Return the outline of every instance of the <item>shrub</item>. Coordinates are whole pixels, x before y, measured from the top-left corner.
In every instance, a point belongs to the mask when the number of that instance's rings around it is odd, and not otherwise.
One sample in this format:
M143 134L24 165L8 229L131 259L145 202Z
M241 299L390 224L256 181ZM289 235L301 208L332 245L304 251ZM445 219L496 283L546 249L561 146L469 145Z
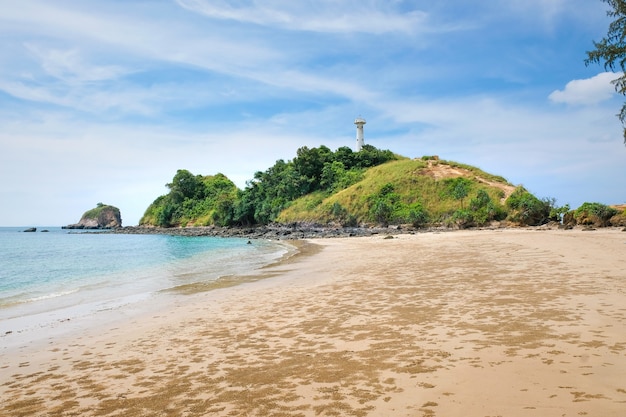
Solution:
M420 202L410 205L408 209L409 211L407 220L415 227L421 227L427 224L429 220L429 214Z
M548 220L550 212L550 207L548 203L540 200L529 192L523 187L518 187L509 197L506 201L506 204L511 210L508 217L511 221L519 224L532 226L536 225L540 225L544 223Z
M491 221L498 220L503 220L507 216L506 212L501 205L493 201L485 189L479 189L475 197L470 200L469 207L472 216L472 220L475 225L484 225Z
M460 200L461 204L461 208L463 209L463 203L464 199L469 193L470 189L472 185L472 181L466 178L462 177L458 177L454 178L449 178L444 180L445 188L443 192L443 197L451 197L456 200Z
M449 220L449 224L452 224L462 229L470 227L474 225L474 217L473 213L469 210L461 209L454 212Z
M350 214L339 202L335 202L331 205L329 210L332 218L344 227L354 227L358 224L356 216Z
M393 217L399 197L394 191L394 185L390 183L387 183L382 186L377 194L372 195L368 198L370 209L370 217L379 224L386 226L392 221Z
M610 225L610 219L619 212L613 208L600 203L593 203L585 202L577 209L573 213L574 218L578 224L585 225L593 225L601 227Z

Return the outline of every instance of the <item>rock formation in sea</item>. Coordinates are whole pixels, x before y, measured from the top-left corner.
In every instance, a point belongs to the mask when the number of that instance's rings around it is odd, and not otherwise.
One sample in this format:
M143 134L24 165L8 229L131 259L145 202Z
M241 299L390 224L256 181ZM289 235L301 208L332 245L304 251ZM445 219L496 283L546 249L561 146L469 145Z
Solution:
M75 224L71 224L63 227L65 229L113 229L122 227L122 221L120 211L118 208L110 205L106 205L102 203L98 203L97 207L86 212L82 216L79 222Z

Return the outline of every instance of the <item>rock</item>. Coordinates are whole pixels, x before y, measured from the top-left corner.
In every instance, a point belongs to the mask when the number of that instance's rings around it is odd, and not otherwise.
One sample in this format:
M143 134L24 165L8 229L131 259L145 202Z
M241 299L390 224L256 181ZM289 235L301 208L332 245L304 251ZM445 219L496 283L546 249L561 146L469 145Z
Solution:
M35 227L30 227L32 228L28 228L24 230L22 231L24 232L36 232L37 228Z
M182 236L204 236L245 238L249 241L256 239L297 240L301 239L345 237L356 236L372 236L380 234L389 235L409 232L408 230L370 227L328 227L316 224L300 223L294 223L289 225L275 224L252 227L219 227L215 226L176 228L167 228L136 226L130 226L114 229L113 233L122 234L158 234Z
M49 230L45 229L40 231L43 233L46 232L49 232Z
M113 206L98 203L97 207L84 213L79 222L75 224L71 224L62 228L64 229L113 229L122 227L122 221L119 209Z

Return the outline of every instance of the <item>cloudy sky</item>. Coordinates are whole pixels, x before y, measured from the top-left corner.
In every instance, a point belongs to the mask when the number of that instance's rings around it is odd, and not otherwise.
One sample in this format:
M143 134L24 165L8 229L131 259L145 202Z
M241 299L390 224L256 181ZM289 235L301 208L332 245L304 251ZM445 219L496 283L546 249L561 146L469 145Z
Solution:
M410 157L431 155L477 166L525 187L538 196L576 207L586 200L608 204L626 202L626 151L617 114L624 98L616 94L610 82L617 76L598 65L584 66L585 53L608 31L607 5L600 0L449 0L445 1L399 0L25 0L4 2L0 19L0 224L4 226L62 225L77 222L83 212L102 202L120 207L125 225L136 225L147 206L158 196L167 192L165 185L181 167L202 175L224 173L242 189L255 172L267 170L277 159L291 160L300 146L355 146L355 116L366 118L365 142Z

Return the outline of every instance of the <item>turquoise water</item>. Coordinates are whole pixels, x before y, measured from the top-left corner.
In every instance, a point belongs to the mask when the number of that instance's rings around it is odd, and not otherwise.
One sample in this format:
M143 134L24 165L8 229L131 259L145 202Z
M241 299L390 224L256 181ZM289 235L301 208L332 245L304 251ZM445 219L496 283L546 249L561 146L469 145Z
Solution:
M50 227L48 232L41 232L23 233L24 228L0 228L0 321L30 315L44 314L79 306L93 306L82 311L115 308L146 298L166 289L188 284L215 280L222 276L244 274L276 260L288 251L288 247L276 242L255 240L249 245L247 239L233 238L189 237L157 235L135 235L83 233L71 233L67 230Z

